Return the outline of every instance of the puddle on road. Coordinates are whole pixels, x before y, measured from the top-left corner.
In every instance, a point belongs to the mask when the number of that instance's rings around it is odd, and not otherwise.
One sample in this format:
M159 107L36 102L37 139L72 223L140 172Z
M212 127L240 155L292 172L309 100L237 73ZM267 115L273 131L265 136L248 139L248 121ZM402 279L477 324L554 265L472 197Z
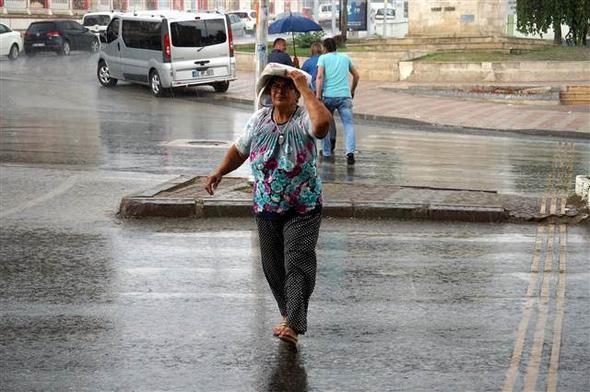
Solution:
M179 147L186 147L209 148L221 148L226 149L230 147L232 143L231 141L223 140L211 140L197 139L193 140L189 139L179 139L164 143L162 144L166 146Z

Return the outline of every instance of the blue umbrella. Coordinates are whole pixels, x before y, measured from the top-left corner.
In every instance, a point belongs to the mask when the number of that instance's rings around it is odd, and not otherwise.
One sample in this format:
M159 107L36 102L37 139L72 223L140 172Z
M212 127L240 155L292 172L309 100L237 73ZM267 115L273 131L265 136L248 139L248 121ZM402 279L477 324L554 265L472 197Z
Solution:
M271 34L277 34L290 32L292 33L294 53L296 54L294 38L294 32L300 32L321 31L324 29L314 21L308 18L301 16L293 15L290 12L289 15L285 17L276 20L269 26L268 31Z

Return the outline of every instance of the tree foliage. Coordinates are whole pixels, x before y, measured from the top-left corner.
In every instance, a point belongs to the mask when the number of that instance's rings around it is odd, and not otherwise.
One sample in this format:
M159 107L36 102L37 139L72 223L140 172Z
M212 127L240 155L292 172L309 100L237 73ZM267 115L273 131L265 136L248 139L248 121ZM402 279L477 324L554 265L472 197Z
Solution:
M589 27L590 17L590 0L517 0L516 11L517 9L517 27L519 31L529 34L540 34L541 36L546 33L550 27L553 27L555 34L555 41L560 43L562 38L561 33L561 25L564 24L569 27L569 32L566 37L567 44L577 45L585 45Z

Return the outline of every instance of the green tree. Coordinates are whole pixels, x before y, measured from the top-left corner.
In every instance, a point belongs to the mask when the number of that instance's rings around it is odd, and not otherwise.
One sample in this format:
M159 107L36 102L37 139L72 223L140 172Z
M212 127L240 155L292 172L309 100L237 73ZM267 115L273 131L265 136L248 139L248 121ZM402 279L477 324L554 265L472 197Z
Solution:
M517 0L517 26L518 30L524 33L538 34L542 35L546 33L549 28L553 27L555 34L554 42L559 44L562 40L561 24L569 26L568 41L575 45L585 45L588 30L590 15L590 0Z

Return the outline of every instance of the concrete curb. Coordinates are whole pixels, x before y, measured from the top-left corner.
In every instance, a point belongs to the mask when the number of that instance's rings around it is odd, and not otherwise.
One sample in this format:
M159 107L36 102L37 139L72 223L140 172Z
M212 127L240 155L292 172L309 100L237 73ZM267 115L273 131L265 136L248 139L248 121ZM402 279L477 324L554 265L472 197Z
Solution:
M325 203L322 210L325 217L338 218L383 219L451 220L455 221L488 223L497 222L506 222L510 220L510 213L503 208L496 206L488 207L474 206L425 205L406 203L385 203L363 202L348 203L342 202L334 202L332 203ZM132 196L123 198L120 205L119 216L125 218L159 217L172 218L209 218L232 217L249 217L253 215L251 200L199 200L188 198L145 198Z
M538 208L540 198L503 195L488 191L474 190L428 188L420 187L382 186L378 194L372 192L367 194L349 187L354 185L338 183L325 183L325 194L330 196L331 200L325 200L323 207L323 216L333 218L383 219L404 219L490 223L535 223L542 222L575 224L588 221L588 209L573 205L566 214L540 214ZM218 189L215 196L209 196L199 185L199 177L180 176L135 195L123 197L121 201L118 215L122 218L148 218L152 217L173 218L191 218L252 217L251 185L245 177L227 177L223 187Z
M408 202L371 200L356 191L356 199L350 199L351 194L333 193L341 184L327 182L326 187L332 187L332 199L324 203L323 212L324 217L339 218L380 219L406 219L475 222L489 223L494 222L538 222L547 218L558 219L574 217L540 216L521 208L508 207L501 201L505 196L497 195L493 192L487 195L495 195L493 199L483 198L481 204L466 203L455 197L463 191L454 189L429 190L432 194L419 202ZM139 218L152 217L175 218L191 218L252 217L252 203L250 193L243 190L249 186L246 178L227 178L224 189L219 189L215 196L209 197L197 184L198 177L180 176L142 192L122 198L118 215L122 218ZM406 195L409 190L415 191L414 187L391 186ZM437 200L447 200L444 204ZM493 204L494 199L499 203ZM386 188L382 192L389 192Z

